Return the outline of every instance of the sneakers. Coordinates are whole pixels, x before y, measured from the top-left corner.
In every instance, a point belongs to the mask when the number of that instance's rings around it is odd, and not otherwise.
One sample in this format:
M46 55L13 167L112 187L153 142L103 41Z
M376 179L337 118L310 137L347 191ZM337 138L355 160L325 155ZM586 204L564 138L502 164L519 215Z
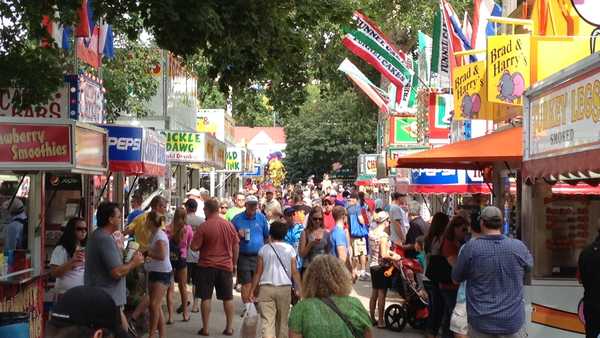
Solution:
M362 281L370 281L371 277L369 273L367 272L362 272L359 277L359 280Z

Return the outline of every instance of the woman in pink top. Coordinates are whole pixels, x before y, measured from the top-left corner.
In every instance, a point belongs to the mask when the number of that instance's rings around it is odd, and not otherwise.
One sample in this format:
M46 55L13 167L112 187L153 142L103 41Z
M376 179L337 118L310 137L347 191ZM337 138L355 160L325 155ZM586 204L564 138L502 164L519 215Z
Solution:
M193 231L190 225L186 224L187 211L184 207L180 207L175 210L173 220L170 226L169 237L170 258L174 273L174 278L178 285L181 297L182 304L176 312L183 313L183 321L189 321L190 315L188 310L187 277L187 265L186 260L189 247L193 237ZM172 282L168 290L167 299L168 317L167 324L173 324L173 301L174 283Z

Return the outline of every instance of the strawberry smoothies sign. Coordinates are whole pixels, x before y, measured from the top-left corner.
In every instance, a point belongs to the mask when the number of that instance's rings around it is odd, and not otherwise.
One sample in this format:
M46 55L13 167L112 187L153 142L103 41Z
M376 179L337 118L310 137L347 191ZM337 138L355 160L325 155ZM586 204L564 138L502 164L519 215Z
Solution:
M529 87L530 83L530 35L505 35L503 36L492 36L488 37L487 46L487 76L488 84L487 95L490 103L497 103L522 106L522 97L525 89Z
M13 166L15 170L19 167L52 166L69 166L71 162L71 134L69 125L40 124L36 125L14 124L8 124L0 123L0 163Z
M104 130L87 124L72 122L59 123L53 122L22 123L19 119L0 118L0 170L61 170L80 173L103 174L107 169L108 164L107 143L107 135Z

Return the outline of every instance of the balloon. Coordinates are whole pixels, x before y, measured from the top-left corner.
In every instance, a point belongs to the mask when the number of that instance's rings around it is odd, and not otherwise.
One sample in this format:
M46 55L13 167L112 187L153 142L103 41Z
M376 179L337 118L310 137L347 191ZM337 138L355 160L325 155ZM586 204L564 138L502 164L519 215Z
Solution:
M524 91L525 87L524 79L521 73L516 73L512 75L513 87L513 91L512 96L516 98L521 97Z
M473 113L477 113L480 112L481 106L481 99L479 95L480 94L474 94L472 97L472 111Z

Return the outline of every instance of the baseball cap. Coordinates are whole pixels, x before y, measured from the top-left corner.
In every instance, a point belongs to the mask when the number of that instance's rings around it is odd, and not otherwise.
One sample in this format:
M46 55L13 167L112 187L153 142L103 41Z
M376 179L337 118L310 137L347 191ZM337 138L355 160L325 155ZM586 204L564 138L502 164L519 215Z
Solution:
M256 196L252 195L248 195L245 200L245 203L250 204L258 204L258 198Z
M198 189L192 188L194 189L192 189L186 193L186 196L192 196L199 197L201 193Z
M480 218L490 221L494 220L501 221L502 221L503 217L502 213L500 209L494 206L487 206L481 211Z
M80 286L69 289L59 300L53 308L50 317L50 323L55 326L61 327L70 326L83 326L95 329L106 329L111 331L116 338L130 338L131 336L122 329L121 322L120 311L111 296L105 291L96 287L91 287Z

